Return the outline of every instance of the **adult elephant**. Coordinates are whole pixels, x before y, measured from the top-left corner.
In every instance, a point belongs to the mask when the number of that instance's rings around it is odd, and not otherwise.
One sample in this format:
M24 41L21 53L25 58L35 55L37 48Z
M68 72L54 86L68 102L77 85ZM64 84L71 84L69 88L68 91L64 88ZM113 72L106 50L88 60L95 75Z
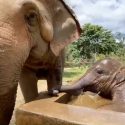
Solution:
M79 37L80 28L79 24L75 18L71 11L67 6L62 0L0 0L0 125L8 125L11 117L15 102L15 99L17 88L18 83L20 79L21 86L26 102L33 100L38 96L37 86L37 82L39 78L46 78L48 85L48 89L51 93L52 88L56 85L62 85L62 78L63 66L64 58L63 60L64 50L63 52L64 47L75 40Z

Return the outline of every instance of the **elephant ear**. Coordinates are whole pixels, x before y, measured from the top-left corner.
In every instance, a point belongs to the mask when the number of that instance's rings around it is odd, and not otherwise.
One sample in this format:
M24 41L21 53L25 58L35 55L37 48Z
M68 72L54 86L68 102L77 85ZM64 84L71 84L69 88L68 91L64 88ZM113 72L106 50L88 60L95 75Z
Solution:
M121 68L120 69L116 76L116 84L118 85L124 82L125 82L125 69L123 67Z
M58 7L56 9L56 13L55 11L53 26L54 24L54 34L53 41L51 41L50 46L53 53L57 56L59 55L60 51L64 49L65 47L66 46L71 43L78 39L80 35L81 31L80 25L75 16L73 11L65 4L63 0L59 0L58 3Z

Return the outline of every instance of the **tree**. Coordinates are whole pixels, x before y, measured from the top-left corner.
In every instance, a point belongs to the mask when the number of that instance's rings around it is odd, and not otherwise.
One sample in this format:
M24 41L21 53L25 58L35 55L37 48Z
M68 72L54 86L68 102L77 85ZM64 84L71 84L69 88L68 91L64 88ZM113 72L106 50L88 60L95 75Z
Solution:
M115 39L112 34L111 31L110 31L106 29L101 26L89 24L85 24L82 29L82 33L80 39L75 42L71 45L70 50L71 53L74 58L79 58L86 59L84 58L90 59L96 56L96 54L103 54L107 55L111 53L112 52L116 52L118 45L115 40Z

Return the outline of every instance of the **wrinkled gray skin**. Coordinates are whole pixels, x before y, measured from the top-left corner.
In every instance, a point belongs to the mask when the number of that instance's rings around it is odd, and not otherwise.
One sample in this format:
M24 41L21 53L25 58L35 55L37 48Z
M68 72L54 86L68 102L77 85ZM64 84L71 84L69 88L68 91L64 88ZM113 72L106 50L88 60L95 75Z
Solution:
M73 14L71 13L69 9L62 0L0 0L0 125L8 125L14 108L16 94L18 82L20 81L21 88L26 102L32 101L37 98L38 94L37 85L37 81L40 79L46 79L48 84L48 89L50 94L57 94L59 91L53 91L53 86L62 84L62 78L64 58L64 47L71 43L79 37L79 33L80 29L79 25Z
M81 77L78 81L74 82L76 83L72 85L63 86L60 88L60 92L66 92L72 95L78 95L82 92L80 91L90 91L98 93L102 96L106 98L112 99L113 101L117 103L118 102L125 102L125 69L120 62L114 59L106 58L106 59L99 61L92 66L86 73L85 75Z

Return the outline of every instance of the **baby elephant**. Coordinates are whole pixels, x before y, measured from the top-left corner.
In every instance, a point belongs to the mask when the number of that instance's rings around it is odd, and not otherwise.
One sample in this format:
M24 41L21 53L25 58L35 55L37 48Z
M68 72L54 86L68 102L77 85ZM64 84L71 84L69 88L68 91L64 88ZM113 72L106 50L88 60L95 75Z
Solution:
M103 96L103 97L111 99L116 102L125 102L125 67L123 67L121 63L114 59L108 58L105 59L97 62L85 73L85 75L80 78L75 84L71 85L63 86L60 88L60 92L66 92L70 94L75 95L80 94L81 91L90 91L94 92L99 93L99 95Z

